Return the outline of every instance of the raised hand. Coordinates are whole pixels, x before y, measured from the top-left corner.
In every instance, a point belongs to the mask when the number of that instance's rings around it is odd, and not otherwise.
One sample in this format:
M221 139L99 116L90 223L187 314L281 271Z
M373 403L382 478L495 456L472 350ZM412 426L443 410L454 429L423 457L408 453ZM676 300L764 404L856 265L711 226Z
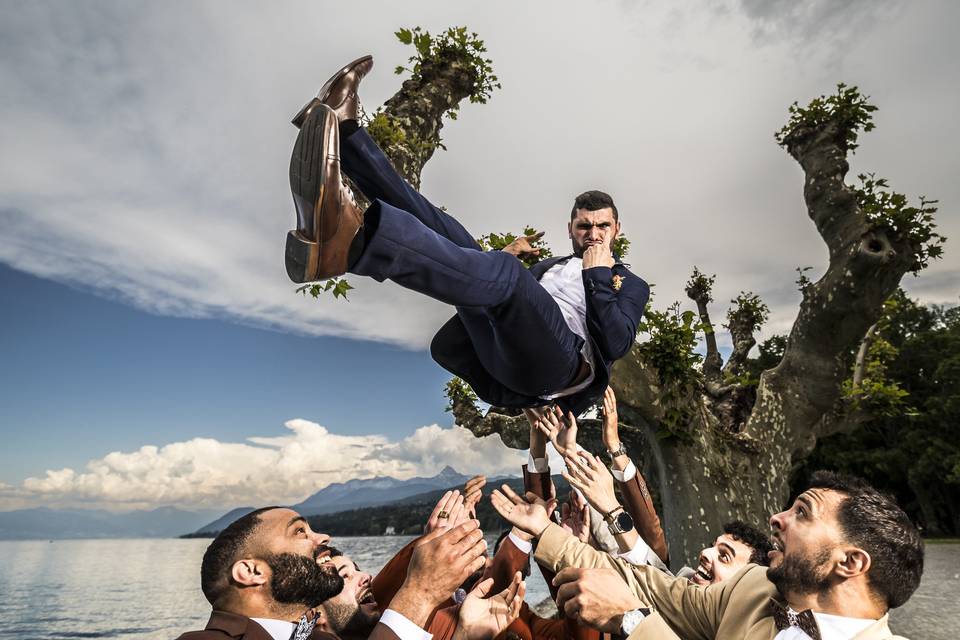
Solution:
M433 610L449 598L454 592L469 576L483 568L485 561L486 543L483 539L483 533L476 520L469 520L455 527L439 528L425 535L416 542L407 571L406 578L401 588L391 602L391 607L422 627Z
M470 592L460 606L457 629L454 634L454 640L490 640L508 627L519 615L525 594L525 584L519 571L505 590L491 596L490 591L495 580L491 577L478 583Z
M590 245L584 251L582 257L582 268L587 269L599 266L603 266L612 268L615 263L609 244L605 243Z
M482 475L476 475L469 479L466 483L464 490L464 511L468 518L476 518L476 506L482 498L482 489L486 483L486 477Z
M590 537L590 510L587 504L581 496L576 492L572 491L567 502L563 503L561 507L561 527L576 537L582 542L587 544Z
M586 451L580 451L575 454L563 456L568 470L561 474L572 486L581 491L586 500L601 514L607 514L619 505L614 492L613 476L599 458Z
M539 256L541 250L532 245L543 237L544 232L539 232L532 235L518 238L503 248L502 251L520 258L527 257Z
M614 450L619 447L620 441L618 431L618 414L616 397L612 388L608 386L605 391L602 406L602 435L603 441L608 450Z
M467 512L464 506L464 499L458 490L447 491L440 499L429 517L424 529L425 534L436 530L459 525L467 519Z
M619 634L623 613L642 607L643 603L634 594L620 575L612 569L582 569L569 567L560 571L553 579L553 585L559 587L556 598L558 609L562 610L567 617L581 622L600 631L613 634Z
M545 501L528 491L522 499L508 485L504 484L499 490L495 489L491 495L491 502L497 512L505 519L519 529L537 538L545 530L550 523L550 515L556 507L556 499Z
M522 410L530 425L529 444L531 458L546 458L546 445L547 439L537 426L538 421L542 418L543 413L550 409L546 407L539 407L535 408L526 408Z
M557 451L562 455L566 452L576 450L577 422L571 411L564 417L563 412L555 406L543 412L535 425L540 432L552 443Z

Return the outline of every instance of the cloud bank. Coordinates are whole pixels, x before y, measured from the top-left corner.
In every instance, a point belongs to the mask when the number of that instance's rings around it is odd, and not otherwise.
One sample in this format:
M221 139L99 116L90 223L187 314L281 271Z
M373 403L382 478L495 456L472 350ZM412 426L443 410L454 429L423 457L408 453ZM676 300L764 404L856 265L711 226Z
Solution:
M486 105L465 105L460 119L443 127L446 146L424 169L426 195L453 210L475 235L533 225L546 230L556 252L567 246L564 224L573 194L600 187L615 195L633 248L629 257L635 271L657 285L658 305L683 298L683 283L694 265L717 275L715 317L740 290L753 290L773 309L766 333L788 330L798 307L794 268L812 265L814 278L826 265L826 252L803 208L801 171L772 141L790 103L831 91L838 81L859 84L879 105L877 132L865 137L852 171L879 171L901 192L941 198L945 211L959 200L956 113L960 105L959 85L949 82L957 54L952 28L960 17L956 2L742 0L701 3L485 3L479 12L441 2L418 4L415 22L435 31L465 22L485 39L503 86ZM282 266L283 238L294 221L286 174L294 132L287 120L334 68L364 52L374 53L378 65L363 84L363 99L371 110L396 91L401 80L389 70L410 55L390 34L411 23L409 6L376 4L376 10L314 3L257 4L113 2L33 2L0 9L0 147L0 261L36 275L67 282L160 314L221 318L302 333L369 339L422 349L450 310L413 293L355 278L350 303L318 302L294 295ZM927 302L955 302L960 263L948 244L946 258L910 286ZM957 237L960 218L940 215L943 235Z
M48 471L41 477L27 478L18 486L0 484L0 509L28 506L84 506L114 509L152 508L167 505L189 508L226 508L243 505L296 503L329 484L355 478L433 476L448 464L464 474L516 475L526 455L505 446L497 435L478 438L462 427L442 428L436 425L424 426L396 443L380 435L340 435L304 418L286 421L287 434L270 437L249 437L246 442L223 442L205 437L161 446L145 445L132 452L112 452L88 463L83 471L66 468Z

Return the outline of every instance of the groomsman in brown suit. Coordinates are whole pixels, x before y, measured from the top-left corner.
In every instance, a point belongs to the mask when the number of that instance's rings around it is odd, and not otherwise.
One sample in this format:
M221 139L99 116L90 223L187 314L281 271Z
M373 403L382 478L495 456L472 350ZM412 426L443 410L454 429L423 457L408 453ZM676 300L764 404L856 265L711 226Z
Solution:
M216 537L205 552L201 567L201 587L213 610L205 630L184 633L178 640L337 640L337 636L315 628L317 620L316 606L342 591L343 579L329 563L329 536L313 532L301 514L286 508L268 507L253 512L235 521ZM421 538L411 552L404 580L368 637L372 640L429 640L430 634L425 631L429 617L469 576L484 567L486 546L476 520L469 520L456 526L438 529Z
M888 611L905 603L919 585L923 567L923 543L916 528L893 500L859 479L829 472L816 472L808 489L798 496L790 508L771 517L775 550L770 552L771 567L749 565L724 582L702 588L648 566L635 566L590 548L549 521L543 501L522 499L507 488L492 495L494 506L510 522L539 539L535 559L557 573L558 603L567 613L602 631L622 634L633 640L647 637L640 622L654 609L683 638L697 639L796 640L875 640L894 638L888 626Z

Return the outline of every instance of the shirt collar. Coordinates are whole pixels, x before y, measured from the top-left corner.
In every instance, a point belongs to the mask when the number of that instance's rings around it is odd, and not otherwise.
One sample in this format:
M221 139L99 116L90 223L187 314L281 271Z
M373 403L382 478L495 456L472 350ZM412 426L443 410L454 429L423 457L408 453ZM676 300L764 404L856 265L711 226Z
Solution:
M822 613L813 612L813 614L821 633L822 640L847 640L854 637L868 627L876 623L878 620L870 619L855 618Z
M274 640L290 640L290 639L297 625L290 621L260 618L250 618L266 630Z

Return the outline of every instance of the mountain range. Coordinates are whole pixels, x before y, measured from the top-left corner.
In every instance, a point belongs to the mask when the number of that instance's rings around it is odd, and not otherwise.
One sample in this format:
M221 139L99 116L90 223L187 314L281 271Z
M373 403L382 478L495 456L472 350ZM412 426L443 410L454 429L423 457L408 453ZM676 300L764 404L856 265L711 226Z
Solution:
M102 510L78 509L53 509L43 507L0 512L0 539L69 539L94 538L173 537L194 529L218 513L212 510L189 511L171 507L119 513Z
M416 477L405 480L400 480L389 477L378 477L367 479L356 479L341 483L333 483L290 507L305 516L315 516L369 507L396 503L407 498L434 491L463 486L469 477L456 471L451 466L446 466L437 475L430 477ZM214 535L238 518L252 511L255 507L243 507L235 509L194 531L192 536Z

